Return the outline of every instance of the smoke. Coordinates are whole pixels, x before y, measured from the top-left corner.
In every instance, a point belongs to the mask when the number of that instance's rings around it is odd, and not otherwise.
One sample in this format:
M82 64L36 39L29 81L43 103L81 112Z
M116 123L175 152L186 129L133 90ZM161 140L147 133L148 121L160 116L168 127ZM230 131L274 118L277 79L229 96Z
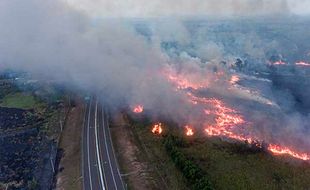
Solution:
M206 15L218 17L225 16L251 16L274 15L287 15L291 14L304 15L310 13L309 6L309 2L306 0L232 0L193 0L189 1L185 0L164 0L150 1L146 3L142 0L132 0L128 1L118 0L111 1L105 0L65 0L75 7L83 10L92 15L108 17L150 17L173 16L204 16Z
M0 69L8 68L25 71L36 77L85 90L97 94L108 103L116 107L126 104L130 105L143 104L146 110L150 110L151 115L155 118L163 115L181 124L188 122L201 127L206 119L211 119L201 112L202 106L197 106L188 101L187 93L176 88L173 80L177 77L182 78L182 86L198 87L198 91L191 89L199 96L215 96L237 108L252 122L255 133L265 141L294 145L302 144L301 150L308 150L310 143L307 137L309 133L309 100L303 90L310 85L306 83L297 83L302 80L308 81L303 72L299 70L274 70L266 65L272 55L282 55L293 61L296 52L304 53L310 49L303 41L307 38L306 29L295 28L296 30L285 35L283 31L290 31L291 25L284 25L281 21L276 31L282 31L280 38L285 40L278 40L272 32L261 34L256 32L260 27L253 27L252 21L244 20L224 21L217 24L211 22L205 25L198 22L180 21L170 19L130 22L124 19L94 19L88 12L98 6L105 16L172 16L181 12L187 15L208 13L213 14L218 13L238 15L266 15L290 11L289 3L285 1L243 1L179 1L176 6L175 1L151 2L146 5L138 1L121 2L117 1L100 1L96 5L90 0L72 4L88 11L77 10L60 0L30 0L26 1L12 0L0 1ZM269 80L251 76L256 71L268 71L271 76ZM233 74L238 74L242 79L240 85L232 85L228 82ZM285 82L285 75L300 76L296 83ZM286 49L288 40L290 46L298 48L290 54L290 48ZM292 142L285 141L289 133ZM209 88L199 91L201 86ZM268 26L261 26L269 32ZM298 38L293 42L292 36ZM141 4L146 6L142 11ZM129 13L122 9L131 10Z
M137 35L133 27L121 20L104 20L96 22L84 14L69 7L61 1L51 0L44 1L38 0L23 1L14 0L0 2L0 19L1 27L0 36L1 40L0 45L0 63L1 69L8 68L27 72L37 78L55 81L62 84L82 89L91 93L101 94L105 101L116 106L127 104L143 103L146 109L154 108L156 113L173 117L177 117L179 112L177 108L183 108L187 105L173 106L182 103L182 97L176 93L168 82L159 74L165 65L168 65L169 59L167 55L162 52L158 44L150 44L144 37Z

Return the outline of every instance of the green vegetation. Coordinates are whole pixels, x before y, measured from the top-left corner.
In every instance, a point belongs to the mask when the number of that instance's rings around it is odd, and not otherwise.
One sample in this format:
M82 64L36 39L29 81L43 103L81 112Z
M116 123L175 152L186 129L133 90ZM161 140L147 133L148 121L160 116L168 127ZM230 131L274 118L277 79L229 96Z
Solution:
M179 138L175 136L169 135L164 139L164 144L167 151L170 155L172 159L176 166L180 169L187 180L191 185L193 190L211 190L213 189L209 181L205 172L196 164L192 161L187 158L177 147L185 143Z
M169 189L188 190L185 177L179 169L175 165L170 156L163 145L163 138L160 136L154 136L150 131L151 121L144 117L142 118L131 118L128 114L125 120L126 120L131 127L130 128L131 132L129 133L132 138L132 142L134 142L138 150L137 155L137 160L143 164L146 163L149 171L147 175L150 175L149 182L155 186L148 189ZM132 189L130 185L129 183L129 189ZM122 168L122 162L121 165Z
M211 184L213 189L224 190L228 189L232 190L253 189L253 190L268 189L274 190L281 189L310 189L310 164L287 156L275 156L264 150L245 143L235 142L228 142L219 138L209 138L204 134L197 131L194 137L189 138L183 137L183 130L181 130L173 124L164 125L164 136L153 135L150 131L151 123L139 120L139 122L134 122L134 129L142 144L146 144L146 147L155 157L160 151L162 155L162 149L166 151L174 164L176 169L170 167L171 173L178 173L174 170L179 170L184 177L183 182L187 182L187 184L192 190L196 179L203 176L206 181L200 183ZM164 171L166 167L160 167L160 173ZM196 174L199 177L191 177Z
M3 98L1 103L0 106L5 107L13 108L28 109L34 109L39 108L43 106L34 96L27 94L19 93L15 93L13 94L9 94L7 95Z
M223 141L217 138L200 138L193 141L190 146L182 148L181 151L196 163L210 176L210 180L215 189L221 190L230 189L310 189L310 167L309 163L294 160L288 157L281 157L273 156L263 150L259 151L245 144L229 142Z

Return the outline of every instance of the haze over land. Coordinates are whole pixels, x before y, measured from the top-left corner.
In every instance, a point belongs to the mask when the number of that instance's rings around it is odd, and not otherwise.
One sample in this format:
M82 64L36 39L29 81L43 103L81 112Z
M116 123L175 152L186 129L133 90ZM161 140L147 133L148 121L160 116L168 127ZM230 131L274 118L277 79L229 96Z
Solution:
M295 15L308 15L307 1L244 1L188 1L159 1L147 4L137 0L126 3L119 1L72 1L68 4L59 0L32 0L26 1L6 0L0 2L0 67L29 72L36 78L53 81L89 92L103 93L106 101L115 106L143 104L153 118L165 115L181 125L188 122L203 128L206 118L201 112L201 107L193 105L188 101L187 94L182 91L176 91L173 84L166 77L167 73L184 78L191 88L196 85L206 87L201 95L217 96L236 107L239 101L247 102L240 106L240 112L244 112L253 128L253 133L266 142L274 142L292 146L302 151L309 152L309 113L310 105L307 96L309 92L308 73L301 69L290 69L280 68L275 71L269 68L268 62L285 61L292 65L299 60L309 61L310 46L304 43L309 37L308 30L309 19L301 17L288 17ZM274 78L252 78L257 83L243 87L258 88L258 94L237 88L230 92L232 85L229 81L234 72L232 70L238 58L249 65L242 71L246 74L257 72L274 71ZM184 20L170 18L176 15L182 17L189 16L200 17L206 15L213 16L218 13L222 16L242 16L242 20L225 20L216 24L211 21L200 22L193 20ZM278 80L283 76L291 75L296 83L288 83L291 79ZM272 17L270 24L259 24L266 17ZM265 110L272 110L273 118L263 114ZM146 20L129 20L123 18L142 18ZM288 22L294 24L294 30L287 26ZM144 18L157 17L157 19L150 21ZM272 80L276 80L278 87L273 86ZM255 110L251 109L252 104L258 104ZM288 134L292 138L287 142ZM283 16L285 20L279 18Z
M218 17L225 16L254 16L287 15L293 14L300 15L306 15L310 13L309 6L310 2L306 0L228 0L194 0L190 1L184 0L164 0L150 1L146 2L142 0L133 0L127 1L117 0L113 1L105 0L65 0L76 8L83 10L93 16L112 17L134 17L138 18L171 16L175 17L180 16L214 16Z

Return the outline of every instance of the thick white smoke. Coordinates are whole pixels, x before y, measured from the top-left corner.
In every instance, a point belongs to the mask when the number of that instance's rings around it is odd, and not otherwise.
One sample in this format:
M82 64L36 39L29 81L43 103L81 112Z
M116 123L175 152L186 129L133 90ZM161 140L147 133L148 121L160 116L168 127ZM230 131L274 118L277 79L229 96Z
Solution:
M180 22L172 21L160 21L150 25L151 36L146 37L137 34L135 30L127 21L118 19L95 19L88 14L96 5L106 16L117 17L135 16L137 14L125 13L123 9L136 11L138 16L170 16L180 12L190 15L194 13L202 14L206 12L216 13L220 12L246 15L250 13L266 15L290 10L288 2L279 0L275 1L256 1L252 4L245 0L227 1L180 1L176 5L175 1L163 1L143 3L139 1L131 1L127 4L119 1L97 1L102 4L95 4L91 1L83 1L80 7L88 9L86 13L72 8L70 4L66 4L63 0L30 0L26 1L12 0L2 0L0 4L0 69L10 68L26 71L37 77L43 77L47 80L53 80L69 86L74 86L93 93L104 93L103 99L115 105L122 104L143 104L145 108L153 111L154 115L164 115L176 121L185 122L199 123L202 116L192 105L187 102L182 93L176 91L163 76L163 71L169 67L173 67L177 73L187 76L194 82L211 84L208 92L221 96L232 102L236 100L252 100L257 103L264 103L265 99L261 99L256 96L245 95L244 91L231 91L227 83L221 81L229 80L228 69L218 63L224 59L230 64L234 61L238 53L245 53L253 58L266 60L267 51L278 46L278 42L262 40L254 33L244 35L240 33L223 33L221 37L227 37L227 41L234 41L237 45L232 47L233 51L227 51L223 44L210 37L205 39L208 33L203 30L197 32L193 38L193 33ZM261 114L262 110L254 110L248 117L257 122L256 127L258 132L265 136L270 133L270 139L274 138L284 142L286 133L292 134L292 139L301 138L306 145L301 148L305 150L310 143L306 138L309 133L305 122L310 119L292 111L291 115L282 114L287 127L281 128L282 123ZM177 53L174 47L164 51L161 46L164 41L173 42L188 49ZM216 70L224 73L216 84ZM264 86L269 95L274 95L270 86ZM142 4L147 7L142 10ZM74 2L75 7L80 4ZM285 106L289 110L292 106ZM83 3L87 3L84 7Z
M158 113L178 117L179 108L186 105L180 104L182 97L178 95L160 73L169 62L168 56L162 52L157 43L148 43L144 37L137 35L131 26L119 20L103 20L96 22L83 13L73 10L61 1L55 0L47 0L43 2L39 0L22 1L21 0L0 1L0 51L0 66L2 70L7 68L25 71L36 77L40 77L46 80L52 80L65 85L75 86L81 89L95 93L104 93L106 101L116 105L125 103L130 104L143 103L146 108L153 108ZM180 116L186 113L180 111Z
M112 17L135 17L139 18L148 17L175 16L202 16L206 15L218 17L225 16L243 16L282 15L295 14L302 15L310 13L309 5L309 1L305 0L190 0L158 0L154 1L136 0L125 1L123 0L116 0L112 1L108 0L63 0L68 2L76 8L84 10L88 13L95 16Z

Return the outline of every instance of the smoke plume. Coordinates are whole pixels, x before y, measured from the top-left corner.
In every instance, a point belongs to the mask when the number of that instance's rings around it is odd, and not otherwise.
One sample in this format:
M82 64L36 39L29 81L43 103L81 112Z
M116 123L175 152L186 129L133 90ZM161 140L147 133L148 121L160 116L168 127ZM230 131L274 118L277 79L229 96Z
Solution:
M253 27L252 20L245 19L229 21L224 20L218 24L211 22L202 23L186 20L178 21L171 19L138 20L95 18L88 13L97 5L105 16L116 17L136 16L141 17L156 16L191 15L200 15L220 13L224 15L280 15L284 12L292 12L297 3L293 7L291 1L247 1L243 0L233 1L179 1L176 6L175 1L158 1L145 4L137 0L127 2L113 1L99 1L99 6L91 1L80 1L67 3L59 0L30 0L26 1L12 0L0 1L0 70L8 68L27 72L37 78L41 78L101 95L104 100L115 106L142 104L154 118L163 115L181 124L189 123L202 128L206 125L212 125L210 121L215 119L201 111L224 115L230 118L238 114L244 114L231 122L238 125L251 126L242 137L254 134L256 138L271 143L287 145L309 153L309 117L310 103L307 97L310 87L307 71L291 66L287 69L274 67L272 63L278 61L297 62L296 54L307 56L310 46L304 43L309 37L307 25L296 25L293 32L285 23L293 20L275 21L278 25L270 31L268 24ZM225 109L220 101L214 101L213 96L240 111ZM201 105L197 102L215 102L215 106ZM281 32L281 38L275 38L273 30ZM261 73L268 73L268 77L256 76L257 71ZM263 34L255 32L262 28L270 33ZM235 133L245 133L243 128L236 130ZM239 79L231 79L233 75L238 75ZM205 96L212 99L198 99ZM123 8L131 11L124 13ZM147 7L142 9L142 4ZM257 22L262 22L258 17ZM292 76L289 80L286 76Z

